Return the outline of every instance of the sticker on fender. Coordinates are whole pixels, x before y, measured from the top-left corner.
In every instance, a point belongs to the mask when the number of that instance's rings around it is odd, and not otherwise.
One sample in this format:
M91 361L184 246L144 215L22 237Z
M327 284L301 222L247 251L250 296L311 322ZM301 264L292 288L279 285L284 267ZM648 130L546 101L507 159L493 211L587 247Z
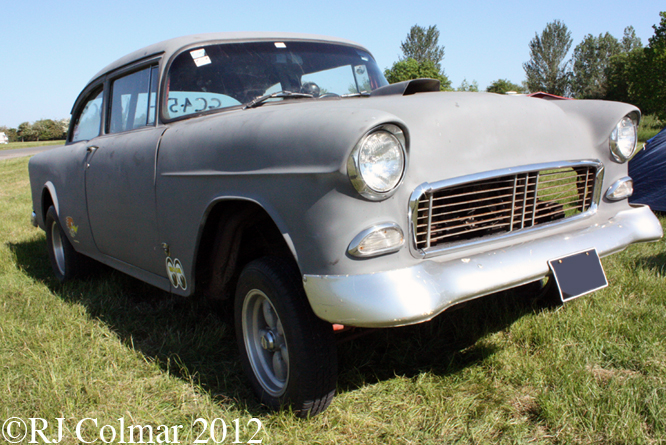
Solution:
M585 251L560 258L548 261L550 268L553 273L562 301L565 302L575 298L608 286L608 282L596 249L591 249Z
M167 273L173 287L176 288L180 287L184 290L188 289L187 288L187 282L185 276L184 270L181 263L179 259L173 259L167 256L166 261L166 265Z

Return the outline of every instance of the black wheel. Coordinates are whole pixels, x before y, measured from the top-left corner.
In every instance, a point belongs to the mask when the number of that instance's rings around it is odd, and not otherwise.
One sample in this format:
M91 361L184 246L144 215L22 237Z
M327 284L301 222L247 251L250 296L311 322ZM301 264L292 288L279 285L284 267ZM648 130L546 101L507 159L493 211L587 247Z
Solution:
M74 250L61 225L55 209L52 205L48 210L45 218L47 249L52 268L57 279L62 282L81 276L87 268L88 259Z
M298 417L309 417L318 414L326 409L334 397L337 378L337 359L334 335L331 325L315 316L306 298L297 268L284 260L271 257L265 257L250 263L244 268L239 278L235 299L235 316L236 334L244 369L255 392L263 403L274 410L290 406Z

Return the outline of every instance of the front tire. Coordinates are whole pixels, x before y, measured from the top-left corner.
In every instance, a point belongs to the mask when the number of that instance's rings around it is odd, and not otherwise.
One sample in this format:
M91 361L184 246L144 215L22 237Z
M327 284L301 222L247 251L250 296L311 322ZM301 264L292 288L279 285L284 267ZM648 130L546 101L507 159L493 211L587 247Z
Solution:
M56 277L61 283L83 275L88 261L87 258L75 251L61 226L57 213L54 207L50 206L46 214L45 220L47 248L49 257L53 271Z
M235 299L235 314L236 334L244 369L255 392L263 403L274 410L289 406L298 417L310 417L324 411L333 399L337 380L337 356L332 326L315 316L310 307L302 286L298 269L289 262L278 258L266 257L249 263L243 270L239 278Z

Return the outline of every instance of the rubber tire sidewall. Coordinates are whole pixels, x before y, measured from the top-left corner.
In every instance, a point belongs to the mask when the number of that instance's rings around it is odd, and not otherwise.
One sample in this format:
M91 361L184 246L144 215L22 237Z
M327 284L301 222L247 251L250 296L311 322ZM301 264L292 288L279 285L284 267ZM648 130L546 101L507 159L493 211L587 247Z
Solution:
M46 214L45 222L46 236L48 254L54 274L59 282L64 282L79 276L81 265L81 255L75 251L60 223L58 215L54 207L50 206ZM56 261L52 236L52 227L55 223L60 234L64 256L64 273L61 272Z
M272 257L265 257L250 263L243 269L238 282L235 301L235 329L243 367L253 389L263 404L273 409L291 408L298 417L308 417L318 414L327 408L333 398L337 381L337 354L332 326L328 323L316 317L308 303L297 268L285 260ZM252 289L258 289L270 300L281 321L289 352L289 375L284 392L278 398L266 392L255 376L249 360L243 336L242 319L243 300Z

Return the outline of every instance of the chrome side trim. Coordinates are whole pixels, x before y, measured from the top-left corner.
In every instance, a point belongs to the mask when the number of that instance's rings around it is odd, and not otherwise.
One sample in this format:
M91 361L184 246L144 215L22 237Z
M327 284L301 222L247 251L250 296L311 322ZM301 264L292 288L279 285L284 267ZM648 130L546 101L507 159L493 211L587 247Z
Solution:
M598 160L580 160L576 161L567 161L533 164L511 168L501 169L453 178L432 183L424 183L417 187L411 195L408 207L409 221L409 246L411 254L417 258L427 258L485 243L489 240L501 240L524 235L590 217L596 213L601 196L603 183L604 165ZM593 198L588 211L565 219L488 237L456 242L433 248L427 247L427 251L416 247L416 230L418 215L418 205L419 199L423 194L430 193L443 188L505 176L544 170L567 168L587 167L596 169L596 173Z

